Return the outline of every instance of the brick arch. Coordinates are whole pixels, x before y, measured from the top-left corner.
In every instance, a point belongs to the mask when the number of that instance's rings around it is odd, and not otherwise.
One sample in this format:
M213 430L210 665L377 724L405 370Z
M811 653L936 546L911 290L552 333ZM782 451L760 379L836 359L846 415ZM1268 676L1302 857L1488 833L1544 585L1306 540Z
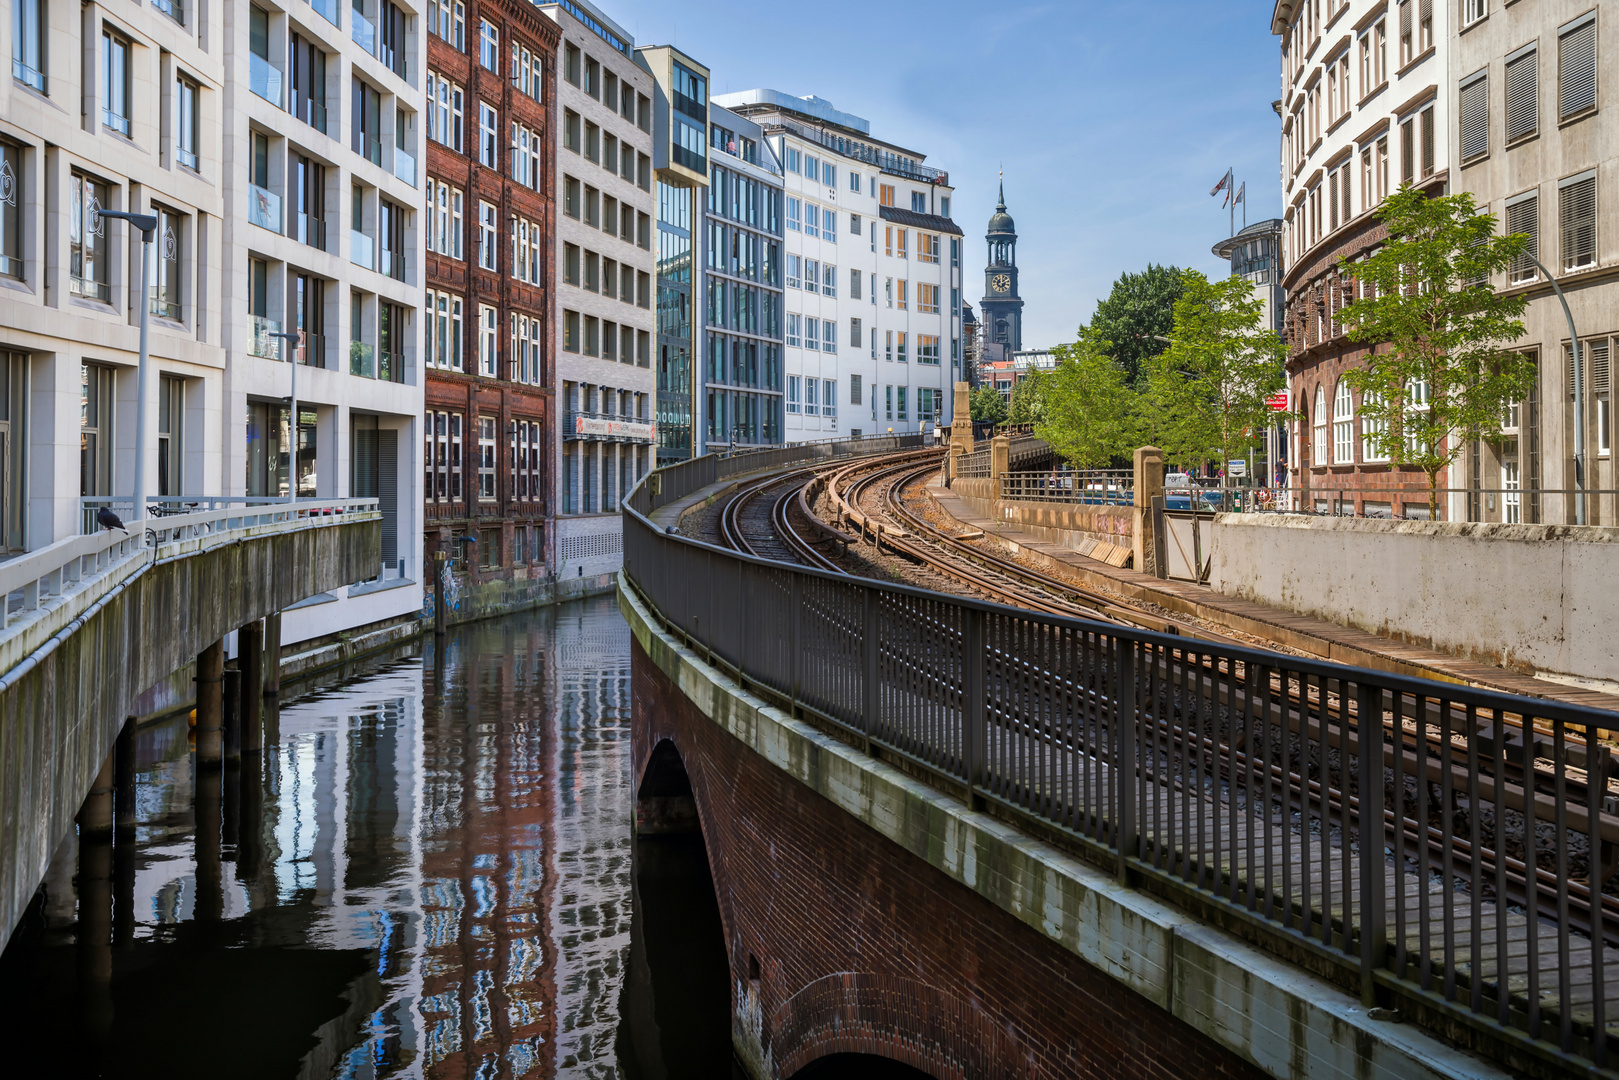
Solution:
M819 979L800 989L775 1009L768 1026L778 1077L788 1078L820 1059L838 1053L866 1054L912 1066L939 1080L1022 1080L1032 1074L1033 1058L1020 1042L972 1001L948 989L893 974L842 972Z

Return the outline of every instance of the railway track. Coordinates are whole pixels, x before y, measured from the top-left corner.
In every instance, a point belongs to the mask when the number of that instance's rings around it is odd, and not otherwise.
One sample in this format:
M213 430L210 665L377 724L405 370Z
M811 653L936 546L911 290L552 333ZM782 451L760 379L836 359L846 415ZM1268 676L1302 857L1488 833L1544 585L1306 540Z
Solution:
M1182 675L1225 685L1247 681L1240 669L1221 680L1210 678L1212 657L1196 657L1197 640L1221 646L1253 646L1192 624L1144 612L994 554L939 529L904 505L903 490L938 467L914 462L849 465L824 479L841 521L855 522L862 537L920 562L972 591L1001 603L1057 615L1102 621L1186 637L1192 664L1181 654ZM1398 772L1417 780L1417 799L1407 798L1399 813L1385 811L1388 834L1401 836L1423 865L1440 855L1439 830L1429 824L1430 810L1453 806L1464 789L1469 741L1499 763L1502 781L1516 788L1519 807L1525 795L1525 762L1532 762L1539 822L1557 814L1556 802L1539 794L1553 784L1552 758L1586 760L1587 746L1570 742L1559 750L1548 745L1545 732L1531 731L1526 749L1522 725L1505 716L1488 725L1454 707L1449 716L1435 716L1435 703L1406 700L1383 719L1390 766L1399 758ZM1228 784L1238 775L1262 775L1296 806L1308 802L1347 822L1358 817L1358 801L1329 779L1279 767L1273 762L1251 760L1244 750L1183 731L1165 717L1157 718L1167 747L1196 739L1215 774ZM1289 731L1307 735L1313 724L1319 746L1357 744L1350 731L1359 726L1356 703L1336 700L1327 687L1298 690L1277 672L1266 676ZM1524 903L1532 876L1541 900L1557 901L1557 874L1519 859L1499 856L1486 845L1454 845L1448 857L1462 870L1476 859L1490 886L1507 901ZM1572 923L1589 933L1593 926L1590 887L1575 887L1567 897ZM1604 939L1619 946L1619 896L1600 892ZM1563 795L1589 811L1584 769L1564 769ZM1594 865L1611 868L1616 853L1591 852ZM1604 776L1619 774L1619 759L1599 748L1609 759ZM1233 696L1227 707L1247 707ZM1041 737L1031 729L1024 737Z

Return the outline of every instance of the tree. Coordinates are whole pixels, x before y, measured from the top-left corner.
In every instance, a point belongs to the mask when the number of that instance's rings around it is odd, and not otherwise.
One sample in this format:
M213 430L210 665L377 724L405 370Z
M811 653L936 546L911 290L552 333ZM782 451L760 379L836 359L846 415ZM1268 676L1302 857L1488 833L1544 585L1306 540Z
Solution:
M1235 276L1212 282L1198 271L1182 272L1183 294L1175 305L1170 347L1148 364L1148 407L1155 434L1170 460L1186 464L1217 458L1222 466L1256 445L1273 416L1266 398L1284 386L1285 345L1263 318L1263 304L1248 281Z
M1139 390L1143 387L1147 362L1162 353L1167 343L1159 339L1169 337L1173 321L1173 309L1183 290L1182 269L1149 264L1142 273L1125 273L1116 280L1108 297L1099 301L1088 327L1098 340L1112 343L1110 355L1123 371L1128 383Z
M1014 425L1029 425L1038 423L1043 413L1044 405L1044 382L1046 377L1039 371L1031 368L1014 384L1006 423Z
M1102 468L1133 451L1137 435L1137 396L1129 385L1122 369L1108 353L1109 343L1082 327L1076 343L1062 345L1053 350L1058 362L1056 369L1042 378L1042 413L1034 428L1037 436L1049 443L1058 454L1078 468Z
M992 386L986 385L973 392L970 398L970 409L972 421L976 423L1000 424L1006 421L1007 405L999 391Z
M1533 359L1502 347L1525 334L1521 320L1528 298L1500 296L1490 284L1490 276L1505 269L1526 250L1527 235L1495 236L1496 218L1476 207L1466 192L1434 199L1404 185L1377 211L1388 227L1388 241L1373 254L1357 262L1339 264L1343 279L1358 284L1360 296L1339 313L1352 339L1375 346L1364 367L1345 372L1344 381L1360 394L1363 436L1391 463L1420 466L1428 480L1430 517L1438 517L1438 473L1455 460L1470 439L1496 437L1507 403L1526 397L1537 375Z

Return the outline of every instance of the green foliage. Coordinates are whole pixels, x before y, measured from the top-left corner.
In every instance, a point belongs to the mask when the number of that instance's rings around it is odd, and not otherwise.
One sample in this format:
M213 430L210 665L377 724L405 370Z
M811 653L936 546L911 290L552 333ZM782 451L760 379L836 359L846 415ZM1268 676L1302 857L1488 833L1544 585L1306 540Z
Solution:
M1041 414L1035 422L1035 434L1048 442L1059 455L1078 468L1100 468L1132 453L1138 437L1137 398L1120 366L1109 356L1110 344L1083 327L1076 342L1053 349L1059 364L1055 370L1041 377Z
M1217 458L1222 466L1258 444L1272 417L1266 398L1284 386L1285 344L1263 320L1263 304L1248 281L1235 276L1212 282L1196 270L1182 272L1182 294L1175 304L1170 347L1148 363L1146 415L1150 431L1170 461L1188 465Z
M1127 382L1138 390L1144 387L1146 365L1150 360L1163 352L1168 343L1157 339L1171 336L1174 307L1184 288L1181 269L1150 264L1142 273L1125 273L1116 280L1109 295L1098 303L1088 328L1097 340L1111 343L1111 356L1123 371Z
M1006 401L993 386L986 385L975 390L970 397L970 410L973 423L983 423L1000 424L1005 422L1008 413Z
M1044 412L1044 389L1045 373L1031 369L1016 382L1012 390L1007 422L1012 425L1031 425L1039 422Z
M1507 268L1526 248L1527 235L1496 236L1496 218L1475 207L1469 194L1432 198L1404 186L1377 211L1388 227L1389 240L1370 257L1340 266L1343 277L1356 279L1364 296L1345 307L1340 315L1353 339L1376 346L1364 367L1346 372L1343 379L1361 395L1360 413L1367 438L1392 464L1418 465L1428 477L1430 514L1438 516L1438 474L1462 452L1467 440L1497 435L1506 403L1526 397L1536 380L1534 360L1501 346L1522 336L1526 297L1502 297L1490 285L1490 276Z

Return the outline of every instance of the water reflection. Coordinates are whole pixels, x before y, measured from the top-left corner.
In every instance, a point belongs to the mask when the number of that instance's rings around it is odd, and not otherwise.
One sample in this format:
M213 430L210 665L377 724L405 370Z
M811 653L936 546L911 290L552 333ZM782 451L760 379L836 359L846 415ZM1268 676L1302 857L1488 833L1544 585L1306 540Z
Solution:
M724 951L700 839L685 840L686 862L670 861L671 841L637 872L628 767L629 634L610 599L476 625L451 636L440 651L270 711L263 756L246 755L241 770L196 774L184 720L141 729L137 737L137 826L116 849L65 850L0 962L0 1008L10 1060L53 1075L335 1077L724 1077L730 1074ZM648 948L632 918L637 873L674 906L648 910L671 940ZM651 1035L624 1023L632 998Z

